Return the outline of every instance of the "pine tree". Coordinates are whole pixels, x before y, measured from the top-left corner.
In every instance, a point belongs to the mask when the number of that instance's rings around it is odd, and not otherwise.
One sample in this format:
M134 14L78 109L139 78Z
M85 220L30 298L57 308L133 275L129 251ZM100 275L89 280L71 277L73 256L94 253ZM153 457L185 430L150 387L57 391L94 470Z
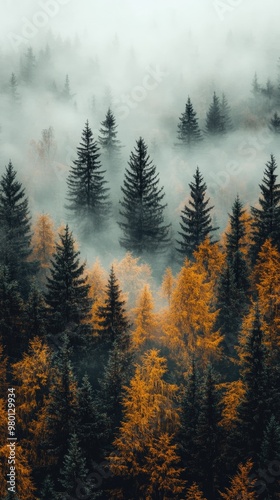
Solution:
M98 138L100 144L103 150L105 155L105 159L110 163L111 168L113 168L115 163L115 169L117 169L119 165L119 155L121 147L120 142L117 138L117 129L116 120L114 115L110 108L109 108L106 115L105 120L101 122L100 136Z
M89 331L89 326L87 322L91 306L91 302L89 298L89 286L84 275L85 263L80 265L79 256L80 251L75 251L73 236L67 224L65 229L59 236L60 241L56 245L56 251L51 262L50 277L47 278L47 291L45 295L46 302L49 309L49 322L51 334L59 334L69 328L71 329L71 335L76 343L82 343L86 340L85 336Z
M260 208L255 207L251 207L251 211L253 220L252 225L252 238L251 253L252 261L255 262L261 247L266 239L270 238L273 244L277 246L280 250L280 184L276 184L277 175L275 172L277 165L274 156L271 154L270 161L266 163L262 184L260 184L261 194L259 201Z
M11 280L9 270L4 266L0 266L0 336L1 342L4 348L4 353L13 361L17 359L21 356L23 350L26 346L25 338L24 338L22 325L23 317L23 311L24 305L18 290L18 286L17 282Z
M12 106L17 107L20 103L20 97L18 91L18 83L16 77L14 73L13 72L9 81L9 92L11 104Z
M269 126L270 130L276 134L279 134L280 132L280 117L278 113L276 111L273 116L270 120L269 122Z
M176 241L180 245L177 249L180 254L185 257L193 258L193 253L204 240L208 236L217 229L212 227L210 213L213 207L208 207L209 199L205 199L206 191L207 187L200 172L198 166L194 177L195 181L190 183L189 186L191 190L190 194L191 198L189 202L190 206L185 205L181 217L182 221L180 224L182 231L178 233L182 237L182 241Z
M223 133L224 121L224 117L222 113L219 97L217 96L215 92L214 91L213 98L213 99L208 111L206 119L206 134L209 136L218 136Z
M194 483L187 489L187 493L186 500L206 500L202 492L196 483Z
M224 93L222 96L222 100L220 108L221 118L221 124L222 134L226 134L232 130L233 128L232 122L230 114L231 114L230 106L229 105L226 97Z
M64 87L61 93L61 100L66 103L70 102L73 96L71 93L70 86L70 82L69 77L70 76L66 75Z
M280 426L274 415L272 415L265 429L260 451L260 465L266 467L270 463L277 460L279 463L280 457Z
M266 351L258 306L257 304L253 309L252 322L243 346L239 348L239 355L241 359L241 375L245 388L245 393L238 410L239 426L240 452L245 456L250 456L254 461L259 453L263 438L265 426L265 422L268 409L269 392L268 381Z
M32 47L29 47L24 55L24 59L22 69L22 76L23 80L26 85L30 85L32 84L34 80L34 76L36 65L36 59L33 53L33 51Z
M120 240L121 246L137 255L141 255L146 252L159 252L164 251L169 244L169 225L165 225L163 213L166 206L161 203L165 195L163 191L163 187L159 188L159 176L147 152L147 147L142 137L136 142L135 153L132 152L128 164L130 168L126 170L124 183L121 188L124 196L121 202L122 210L119 212L124 221L118 223L123 232L123 236Z
M191 101L189 96L186 104L184 113L179 117L178 134L178 138L182 146L190 148L198 144L202 139L202 135L198 125L198 121L196 117L196 113L193 108Z
M133 345L136 350L146 350L151 347L151 344L154 338L157 323L154 311L154 306L155 308L153 297L149 285L145 285L143 289L140 293L137 302L135 310L134 308L135 320L135 328L132 334L132 341Z
M52 500L56 500L56 494L54 488L54 483L50 475L47 475L43 482L42 487L40 491L40 497L39 495L40 500L50 500L50 497Z
M32 246L32 258L39 263L40 268L38 272L37 279L43 289L45 287L46 281L47 272L50 266L50 262L55 250L55 240L54 225L52 220L49 215L45 214L38 215L38 217L33 227Z
M202 392L201 403L197 426L196 443L198 452L197 455L198 471L207 499L211 500L215 498L215 491L218 474L218 464L220 455L221 437L221 432L219 426L220 416L220 396L217 387L218 378L210 365L207 369L202 387Z
M43 339L46 335L47 321L46 305L42 293L33 285L26 304L24 314L24 326L26 333L26 338L30 340L37 336Z
M104 171L100 170L101 166L99 159L100 155L96 140L94 141L92 132L87 121L83 131L80 145L77 149L78 158L73 162L75 166L71 167L67 182L68 188L68 199L69 203L67 208L72 211L81 231L84 236L92 236L92 233L104 229L107 223L110 212L110 204L108 200L108 193L109 189L105 187L107 183L104 178Z
M99 330L101 346L102 350L106 345L106 350L111 348L116 340L118 345L124 349L127 349L129 345L129 336L128 332L130 327L124 307L125 302L121 298L121 292L118 281L115 274L113 266L112 265L110 272L108 283L106 289L104 305L100 306L98 313L99 321L98 330Z
M89 495L89 491L87 485L87 481L88 471L86 467L86 461L83 454L81 447L80 449L78 438L75 433L70 435L68 443L68 448L67 452L64 457L63 465L60 471L60 476L59 481L64 489L63 493L69 495L76 495L77 486L83 486L83 494Z
M8 267L11 280L18 280L20 290L26 297L29 287L29 281L32 275L35 271L36 267L29 259L31 252L31 231L27 197L25 195L25 191L22 187L21 183L16 178L17 174L10 161L5 173L1 178L0 183L0 231L1 236L0 251L0 262Z
M254 76L252 83L252 92L255 98L258 94L260 94L261 90L261 85L260 85L258 80L257 73L255 73Z

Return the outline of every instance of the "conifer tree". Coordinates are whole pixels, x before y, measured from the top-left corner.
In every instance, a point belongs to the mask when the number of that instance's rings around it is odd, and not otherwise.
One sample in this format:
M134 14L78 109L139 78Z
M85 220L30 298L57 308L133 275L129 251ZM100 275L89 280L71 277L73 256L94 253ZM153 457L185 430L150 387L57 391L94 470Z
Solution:
M9 81L9 92L11 105L14 107L17 107L20 103L20 97L18 91L18 83L16 77L14 73L13 72Z
M200 172L198 166L194 177L194 181L189 184L191 190L190 197L189 206L185 205L181 217L182 221L180 224L182 232L179 233L183 240L176 242L179 244L178 251L183 257L193 258L193 253L204 240L208 236L217 229L212 227L210 212L213 208L208 206L210 200L206 198L206 191L207 187Z
M39 263L39 268L37 276L37 279L43 289L46 283L47 272L50 266L50 262L55 250L55 240L54 225L52 220L49 215L45 214L38 215L38 217L33 227L32 246L32 258Z
M0 266L0 339L3 346L5 355L9 357L11 362L16 360L21 356L23 348L27 347L23 333L23 317L24 305L21 297L19 293L17 281L11 281L9 270L4 266Z
M117 129L116 120L114 115L111 109L109 108L106 114L105 120L101 122L100 135L98 139L104 153L105 159L109 164L112 173L114 173L113 169L118 170L120 158L119 160L120 151L121 147L120 142L117 138Z
M29 281L36 268L35 264L28 261L31 253L31 232L30 221L27 198L21 184L17 179L17 174L10 161L5 173L1 178L0 183L0 233L1 237L0 250L0 262L8 267L11 280L18 280L20 290L26 297L29 287Z
M222 114L220 102L219 98L214 91L213 98L213 99L208 111L206 119L206 134L209 136L214 136L212 137L218 136L223 133L224 122L224 118Z
M280 117L278 113L276 111L273 116L270 120L269 122L269 126L270 130L276 134L279 134L280 132Z
M121 202L122 208L120 212L122 220L119 224L123 232L123 236L120 240L121 246L137 255L141 255L146 252L160 252L165 250L169 244L169 225L165 225L163 213L166 206L161 203L164 197L163 187L159 188L159 176L154 165L147 152L147 146L141 137L136 143L135 152L132 152L128 164L130 169L126 169L124 183L121 188L124 196Z
M191 101L189 96L186 104L184 113L179 117L178 132L178 138L182 146L190 148L198 144L202 139L202 135L198 125L198 121L196 117L196 113L193 108Z
M67 207L73 214L74 218L78 224L82 235L86 237L92 236L92 233L103 229L107 224L110 213L110 204L108 200L108 193L109 189L105 187L107 183L104 178L105 171L101 171L101 165L99 159L100 155L98 146L96 141L94 141L92 131L87 120L83 133L80 145L77 149L77 160L74 160L74 166L72 166L67 180L68 190L68 203Z
M24 58L22 68L22 76L23 80L26 85L30 85L33 84L36 65L36 59L34 55L32 47L29 47L24 55Z
M47 475L43 482L40 492L40 500L49 500L50 498L54 500L56 500L57 497L56 494L54 487L54 483L50 475Z
M104 305L100 306L98 313L99 321L98 329L100 334L100 340L102 350L106 345L106 349L111 349L115 341L123 349L127 349L129 345L129 336L128 332L130 327L124 307L125 302L121 298L121 292L118 281L115 274L113 266L112 265L110 272L108 283L106 288Z
M275 173L277 166L274 156L271 154L270 161L266 163L262 184L260 184L261 194L259 201L260 208L255 207L251 207L251 211L253 220L252 225L252 238L251 255L253 263L255 262L262 245L266 239L270 238L273 244L277 246L280 250L280 184L276 184L277 174Z
M221 497L225 500L241 499L248 500L257 500L257 494L254 488L257 479L253 478L251 473L253 466L252 460L248 460L245 465L239 463L238 471L234 477L232 478L230 487L226 489L225 493L220 493Z
M59 236L60 241L56 245L56 251L51 262L50 276L47 279L47 291L45 295L46 302L49 310L49 322L51 334L59 334L66 330L66 328L71 328L71 335L76 343L80 343L86 340L85 337L89 330L89 325L87 322L91 306L91 302L89 298L89 286L84 275L85 264L80 264L79 257L80 252L75 250L73 236L69 229L68 224Z
M225 95L223 93L220 107L221 119L221 129L223 134L226 134L232 130L233 128L232 122L230 114L231 113L229 104Z
M270 394L267 377L268 379L266 351L258 306L257 304L252 311L252 321L243 346L240 346L239 353L241 360L241 374L245 389L245 393L238 410L239 428L240 450L243 456L249 456L255 461L260 451L261 444L263 439L266 418L268 409L267 405Z
M68 74L67 74L65 79L65 83L63 89L61 93L61 100L66 103L70 102L73 96L71 93L70 86L70 82Z
M37 336L41 338L45 338L47 331L47 318L46 305L42 293L33 285L26 304L24 314L24 326L26 333L26 339L30 340Z
M187 490L186 500L206 500L202 492L196 483L193 483Z
M88 495L89 493L87 482L88 470L86 466L86 461L84 457L82 449L80 448L78 438L75 433L70 435L68 442L68 448L67 452L64 457L63 464L60 473L59 481L63 488L63 494L69 496L76 495L77 488L78 486L83 489L83 496L84 494Z
M132 341L134 348L138 349L146 350L149 346L151 349L151 344L154 337L155 332L157 323L154 311L154 302L152 294L149 285L145 285L143 289L140 293L137 302L136 307L134 311L135 315L135 328L132 334Z
M260 462L261 466L267 466L271 462L277 460L279 463L280 457L280 426L274 415L272 415L265 429L260 451Z

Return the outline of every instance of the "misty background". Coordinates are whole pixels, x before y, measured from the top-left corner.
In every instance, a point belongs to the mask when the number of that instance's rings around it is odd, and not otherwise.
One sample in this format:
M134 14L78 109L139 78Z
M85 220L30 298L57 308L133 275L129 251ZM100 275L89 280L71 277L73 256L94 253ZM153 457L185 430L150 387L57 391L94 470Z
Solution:
M180 213L189 196L189 184L198 165L207 184L216 225L223 231L237 192L247 207L257 202L264 166L272 152L279 163L280 135L273 134L268 126L270 119L280 108L276 100L267 96L257 103L251 90L255 72L261 86L266 89L267 79L276 89L280 82L280 39L279 26L280 5L277 1L245 0L158 0L135 2L128 0L113 1L67 0L1 0L0 30L1 34L0 65L0 175L11 159L29 198L30 209L33 221L39 213L49 213L58 227L69 219L66 209L66 181L87 118L97 141L101 124L110 106L118 124L118 138L122 143L120 172L117 183L111 171L105 172L115 208L110 232L94 245L80 247L90 266L97 256L106 267L116 258L124 257L125 251L119 246L118 201L121 197L120 187L129 156L140 136L146 141L149 153L157 167L168 205L166 212L167 222L172 222L174 239L179 226ZM178 122L189 95L199 119L199 127L204 130L206 115L215 90L220 98L224 92L231 109L231 116L234 127L230 134L215 141L206 138L194 152L183 152L176 147ZM31 47L35 59L32 81L27 82L24 76L28 51ZM17 80L18 104L11 103L9 83L13 72ZM42 155L43 130L49 131L50 142L47 155ZM68 74L70 89L70 99L61 99Z

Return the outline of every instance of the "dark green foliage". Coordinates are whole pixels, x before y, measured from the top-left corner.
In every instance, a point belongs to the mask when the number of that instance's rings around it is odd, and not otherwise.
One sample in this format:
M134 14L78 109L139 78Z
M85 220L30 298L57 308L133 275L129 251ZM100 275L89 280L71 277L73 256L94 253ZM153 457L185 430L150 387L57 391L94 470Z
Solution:
M57 497L54 488L54 483L49 475L44 479L40 493L40 497L39 495L40 500L51 500L49 499L55 500L57 499L58 500L58 495Z
M270 120L269 125L270 130L276 134L280 134L280 117L278 113L276 111L273 116Z
M199 143L202 139L202 135L198 125L198 121L196 117L196 113L193 108L191 101L189 96L186 104L184 113L179 117L178 134L178 138L180 142L180 145L190 148L195 145Z
M110 204L108 200L108 193L109 189L105 187L107 183L104 178L105 171L101 171L101 165L99 159L100 155L98 146L96 141L94 141L92 132L87 121L83 131L80 145L77 149L77 160L74 160L74 166L72 166L67 180L68 190L68 203L67 208L72 212L77 223L82 236L88 238L93 236L94 232L104 229L106 227L110 213Z
M4 348L4 354L10 358L10 361L18 360L21 355L23 350L27 347L27 340L23 334L22 322L23 318L23 302L18 290L18 285L16 281L12 281L10 277L9 271L6 266L1 266L0 269L0 340Z
M262 331L258 306L255 305L253 326L247 337L242 358L241 372L241 376L245 386L245 394L238 410L239 422L239 430L240 448L241 456L249 456L255 461L260 450L263 439L267 413L269 409L267 404L269 400L269 389L267 373L266 356L266 349L264 343L264 336Z
M8 267L10 279L18 281L20 290L25 297L28 292L30 278L34 273L37 266L33 263L27 261L31 253L30 240L31 242L31 231L27 197L25 195L25 191L22 187L21 183L17 181L17 174L10 161L5 173L1 178L0 183L0 234L1 238L0 245L0 262Z
M20 97L18 91L18 85L16 77L14 73L13 72L9 81L9 93L11 105L14 107L16 107L19 105L20 101Z
M221 125L222 133L225 134L231 131L233 128L232 122L230 114L231 114L230 106L229 105L226 97L224 93L222 96L222 101L220 106L221 120Z
M213 208L208 206L210 200L205 198L207 186L203 181L203 178L198 167L194 176L195 181L190 183L189 186L191 190L190 194L191 198L189 202L190 208L186 204L181 216L182 221L180 224L182 231L178 233L182 238L182 240L176 242L180 245L177 249L180 254L185 257L192 258L193 253L204 240L208 236L218 228L212 228L210 212Z
M112 168L112 174L119 166L119 155L121 147L120 142L117 138L117 128L116 121L115 117L110 108L109 108L106 115L105 120L101 122L100 135L98 138L98 140L103 150L106 161L110 163L110 167ZM113 168L115 163L115 169Z
M129 167L126 171L123 185L121 188L124 196L121 202L122 209L120 213L123 221L118 223L123 232L123 236L120 240L121 246L137 255L143 255L143 253L155 253L165 251L170 242L169 233L170 226L164 224L164 218L163 213L166 206L161 203L164 197L163 187L159 188L159 176L147 152L147 147L142 137L136 142L135 153L132 152L128 163Z
M203 490L205 491L207 500L212 500L216 499L215 490L217 483L221 441L221 431L219 426L219 422L221 418L220 395L217 388L218 380L217 376L210 365L204 377L204 381L202 387L202 394L196 433L197 433L196 441L197 449L197 466L200 479L203 485Z
M63 489L63 493L66 494L76 496L76 492L79 487L79 489L83 488L83 495L88 495L89 491L86 484L88 473L86 466L86 461L82 449L80 448L78 438L76 434L71 434L69 438L68 445L68 449L63 461L63 465L60 471L60 476L59 481Z
M66 330L67 328L71 330L71 334L74 342L79 344L85 341L85 336L89 331L89 327L86 321L88 319L91 306L91 301L88 296L89 292L89 286L84 275L85 264L80 264L79 257L79 252L75 250L73 237L67 224L63 233L59 235L60 240L56 245L56 250L51 262L50 277L47 278L47 291L45 297L48 308L49 316L49 325L51 333L58 334Z
M23 57L22 68L22 77L25 84L29 86L33 83L35 74L36 63L36 59L33 53L33 48L29 47Z
M252 227L252 234L251 257L254 264L256 260L259 252L266 239L270 238L273 244L280 250L280 184L276 183L277 174L275 173L277 166L274 156L271 154L270 161L266 163L262 184L260 184L261 194L259 201L260 208L255 207L251 207L251 211L253 220Z
M26 332L26 337L30 340L36 336L41 337L45 337L46 333L47 323L47 318L46 305L42 293L33 285L30 293L25 307L24 318L24 328Z
M208 111L206 119L206 126L205 131L208 136L218 136L224 132L224 127L225 123L224 118L225 118L222 114L220 102L219 98L214 91L213 99Z
M99 327L101 348L111 349L115 341L117 342L118 346L123 349L127 349L129 345L129 331L130 325L127 319L124 307L125 302L121 300L121 291L113 268L112 266L110 273L108 283L106 289L106 296L104 305L100 307L98 312L99 320Z

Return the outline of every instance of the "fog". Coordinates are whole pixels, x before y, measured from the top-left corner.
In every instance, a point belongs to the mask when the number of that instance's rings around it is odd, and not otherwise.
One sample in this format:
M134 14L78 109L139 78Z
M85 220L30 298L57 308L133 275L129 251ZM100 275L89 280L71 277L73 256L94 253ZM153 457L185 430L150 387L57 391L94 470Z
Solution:
M137 139L143 137L160 175L160 182L165 188L167 204L166 217L172 223L175 236L179 226L180 212L189 196L189 186L197 164L205 179L214 209L215 218L222 232L227 222L227 215L238 192L246 206L256 203L263 169L272 152L280 162L280 140L268 128L270 117L280 108L275 99L266 99L256 111L252 93L252 82L255 72L264 88L268 78L277 87L280 77L277 64L280 53L279 15L280 5L276 0L156 0L150 1L114 0L1 0L0 144L0 174L10 158L27 192L32 216L42 212L50 213L58 227L69 219L65 209L66 179L87 118L97 140L101 123L110 105L118 123L118 138L122 144L122 166L118 184L112 181L111 172L105 174L116 206L110 232L94 245L80 247L90 265L98 255L105 265L124 254L118 243L119 235L117 206L124 169ZM216 141L205 139L195 151L183 153L176 148L178 120L190 95L202 131L214 90L220 98L224 92L231 109L231 116L234 127L231 133ZM54 139L49 157L43 161L38 151L43 129L53 128ZM36 60L33 83L28 86L23 77L26 51L31 46ZM17 77L20 103L16 106L10 104L9 83L12 72ZM63 89L67 74L69 78L72 98L66 103L57 98Z

